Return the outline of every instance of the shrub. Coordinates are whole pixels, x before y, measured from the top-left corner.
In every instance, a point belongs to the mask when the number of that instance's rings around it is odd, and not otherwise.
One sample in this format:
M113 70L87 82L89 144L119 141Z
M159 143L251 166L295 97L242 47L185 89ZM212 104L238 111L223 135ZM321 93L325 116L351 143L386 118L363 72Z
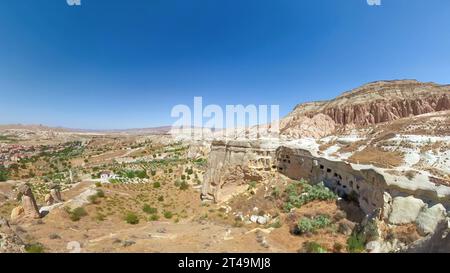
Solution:
M180 190L187 190L189 188L189 184L187 182L183 181L180 185Z
M159 196L158 199L159 202L163 202L164 201L164 197L163 196Z
M38 243L33 243L35 244L30 244L25 246L25 249L27 253L42 253L44 252L44 248L42 244Z
M95 185L97 187L102 187L102 186L101 182L96 182Z
M329 217L325 215L321 215L311 218L306 218L304 217L299 220L297 226L298 230L300 234L305 233L314 232L320 229L324 228L330 225L331 225L331 221Z
M97 194L93 195L92 195L88 197L88 201L92 204L97 204L99 203Z
M99 189L97 189L97 195L96 193L97 197L102 198L106 197L105 196L105 194L103 190Z
M131 212L130 212L128 213L127 213L125 217L125 221L129 224L130 224L134 225L139 223L139 219L137 215Z
M171 219L173 217L173 213L169 211L165 211L163 214L166 219Z
M361 252L365 250L365 240L362 234L354 233L348 238L347 243L347 249L348 251L353 253L357 253Z
M256 181L252 181L248 183L248 190L250 190L254 188L256 188L257 182Z
M154 182L153 184L153 188L160 188L161 186L160 182Z
M106 216L105 215L101 213L97 213L95 217L96 220L100 221L104 221L106 218Z
M0 165L0 182L3 182L8 180L8 178L9 172L7 168L6 168L2 165Z
M305 251L308 253L325 253L327 252L326 249L319 244L315 242L305 242L303 246L304 246Z
M143 207L143 211L148 214L156 214L157 212L157 208L151 207L150 205L146 204Z
M296 182L289 185L286 189L287 199L285 203L284 208L286 211L290 211L294 207L298 208L305 204L315 200L323 200L321 201L329 200L333 200L337 198L335 194L327 188L321 183L315 185L311 185L307 183L303 180Z
M281 193L280 189L277 187L276 186L273 190L271 195L276 198L280 197Z
M73 221L78 221L83 217L88 215L86 211L83 207L79 207L72 210L68 209L65 210L69 213L70 220L71 219Z
M275 228L280 228L282 225L281 221L279 219L277 220L270 225L270 227Z
M155 214L154 214L150 216L149 219L151 221L158 221L159 219L159 215Z

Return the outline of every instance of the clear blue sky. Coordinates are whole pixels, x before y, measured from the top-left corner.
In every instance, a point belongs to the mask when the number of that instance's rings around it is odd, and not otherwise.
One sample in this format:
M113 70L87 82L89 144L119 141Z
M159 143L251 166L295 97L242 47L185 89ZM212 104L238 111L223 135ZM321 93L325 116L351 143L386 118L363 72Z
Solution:
M204 103L227 104L280 104L282 115L286 114L298 103L332 98L344 91L375 80L413 78L423 81L450 83L450 0L382 0L382 7L367 6L366 0L89 0L82 0L82 7L69 7L64 0L1 0L0 5L0 123L28 123L77 128L130 128L169 125L174 121L169 115L173 105L180 104L192 104L193 96L204 96Z

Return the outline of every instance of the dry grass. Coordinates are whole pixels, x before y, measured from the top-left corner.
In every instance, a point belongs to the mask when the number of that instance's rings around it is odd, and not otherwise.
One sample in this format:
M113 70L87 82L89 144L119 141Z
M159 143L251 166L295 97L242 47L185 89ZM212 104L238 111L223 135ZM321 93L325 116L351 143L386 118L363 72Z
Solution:
M376 147L368 146L363 150L355 153L348 159L351 163L364 164L371 164L378 167L387 168L398 167L404 162L403 157L403 153L399 152L386 151Z
M365 140L358 140L360 141L353 142L344 146L340 148L338 152L342 154L345 153L352 153L356 151L359 147L364 145L368 142Z
M421 147L420 152L423 153L429 151L443 151L446 147L445 148L445 143L442 141L435 141L437 142L432 142L425 145Z

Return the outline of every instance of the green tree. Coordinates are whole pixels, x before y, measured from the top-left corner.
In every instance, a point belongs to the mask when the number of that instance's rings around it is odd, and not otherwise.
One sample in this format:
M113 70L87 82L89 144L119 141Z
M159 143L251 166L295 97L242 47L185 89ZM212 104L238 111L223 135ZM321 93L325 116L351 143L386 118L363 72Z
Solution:
M7 168L6 168L2 165L0 165L0 182L6 181L8 180L9 172Z

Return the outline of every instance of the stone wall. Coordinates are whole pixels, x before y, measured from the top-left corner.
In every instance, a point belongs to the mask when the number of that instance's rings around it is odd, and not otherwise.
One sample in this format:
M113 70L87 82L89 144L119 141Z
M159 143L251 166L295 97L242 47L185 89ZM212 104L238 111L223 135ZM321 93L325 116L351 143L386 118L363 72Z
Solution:
M363 170L354 170L350 164L340 161L332 161L322 158L312 156L310 152L300 149L295 149L281 146L276 152L278 171L290 178L296 180L305 179L313 183L317 183L322 182L341 197L352 198L358 201L362 210L366 213L370 213L378 208L382 208L384 203L383 195L386 189L386 183L383 176L371 169Z
M387 214L393 198L400 196L414 196L431 206L440 203L448 210L450 206L449 195L439 187L440 193L433 187L429 188L416 185L407 178L379 172L376 168L356 169L354 165L341 161L335 161L312 155L309 151L284 143L265 141L214 141L211 146L211 150L208 161L209 166L204 178L201 196L202 200L207 200L219 202L240 186L245 185L251 181L260 181L269 175L278 172L294 180L305 179L312 183L322 182L340 196L358 201L362 210L368 214L378 209Z
M207 200L219 202L223 199L223 192L228 192L232 191L234 187L245 184L252 181L258 181L262 180L265 173L276 170L275 159L275 151L276 147L269 142L259 141L214 141L211 146L211 150L208 161L208 169L205 175L201 196L202 200Z

